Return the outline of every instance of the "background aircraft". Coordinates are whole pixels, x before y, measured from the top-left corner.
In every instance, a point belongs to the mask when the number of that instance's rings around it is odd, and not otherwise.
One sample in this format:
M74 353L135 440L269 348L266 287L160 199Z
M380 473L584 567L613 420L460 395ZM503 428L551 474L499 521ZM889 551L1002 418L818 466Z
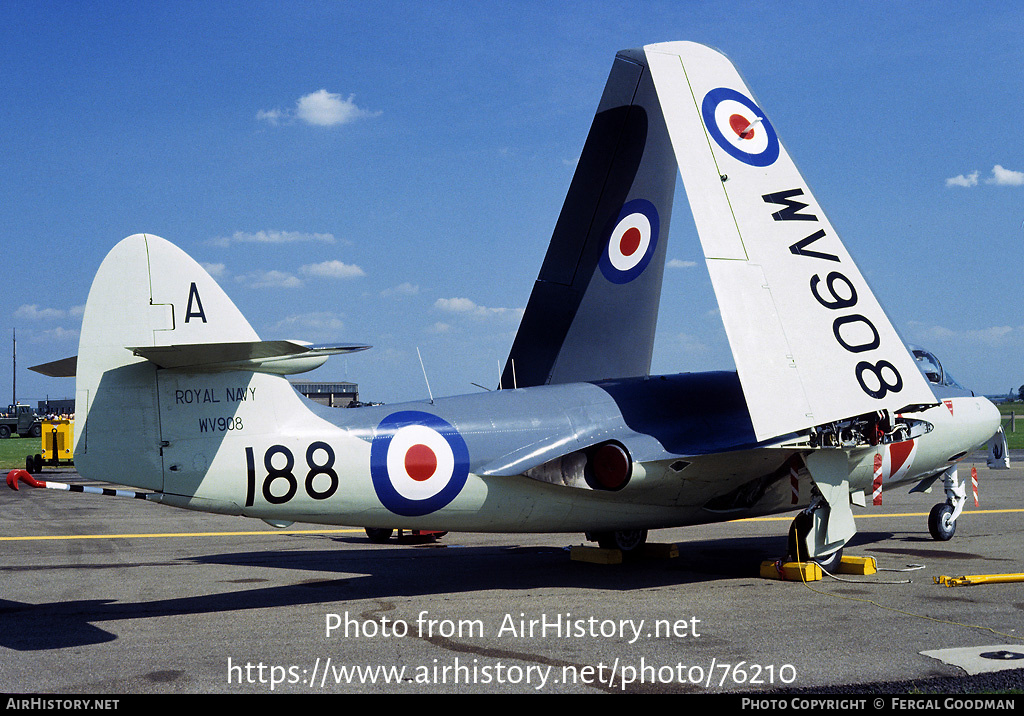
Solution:
M855 531L851 507L885 486L943 479L948 500L933 519L933 534L948 539L965 496L955 463L995 433L999 416L990 402L919 370L783 148L774 127L726 57L707 47L681 41L618 53L497 391L405 404L334 411L305 401L283 377L355 346L308 348L292 342L263 342L208 272L173 245L152 235L133 235L115 246L99 268L85 308L77 364L75 461L82 476L153 491L148 498L175 507L262 518L271 524L312 523L466 531L586 532L604 546L637 548L652 528L697 524L801 509L791 530L791 553L831 563ZM649 376L676 172L682 174L738 371Z

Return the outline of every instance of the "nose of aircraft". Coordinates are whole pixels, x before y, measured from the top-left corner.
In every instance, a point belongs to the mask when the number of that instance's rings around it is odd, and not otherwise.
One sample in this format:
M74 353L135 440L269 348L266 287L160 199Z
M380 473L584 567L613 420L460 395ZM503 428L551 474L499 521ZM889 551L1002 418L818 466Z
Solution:
M969 439L970 445L975 448L987 442L996 432L1000 426L1001 418L998 408L986 398L980 396L974 398L973 403L974 410L968 412L964 426L964 436Z

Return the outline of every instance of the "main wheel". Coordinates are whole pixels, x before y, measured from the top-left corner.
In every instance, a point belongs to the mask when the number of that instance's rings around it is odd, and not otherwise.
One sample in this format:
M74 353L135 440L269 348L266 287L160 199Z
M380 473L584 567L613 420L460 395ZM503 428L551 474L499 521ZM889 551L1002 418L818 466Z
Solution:
M390 528L365 528L365 532L370 541L376 543L385 543L389 541L392 535L394 530Z
M816 557L810 560L814 562L820 566L822 570L829 572L833 572L840 564L842 560L843 548L839 548L830 554Z
M953 507L947 503L939 503L934 506L930 512L928 522L930 532L933 538L940 541L947 541L954 536L956 529L956 520L952 519Z
M602 549L617 549L623 552L631 552L642 548L646 542L648 535L648 530L622 530L617 531L594 533L592 537Z

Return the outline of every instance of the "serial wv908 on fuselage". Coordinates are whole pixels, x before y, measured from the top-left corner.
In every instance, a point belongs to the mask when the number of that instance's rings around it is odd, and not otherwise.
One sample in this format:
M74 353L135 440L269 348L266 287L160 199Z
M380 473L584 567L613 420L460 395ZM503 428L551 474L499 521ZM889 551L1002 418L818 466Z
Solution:
M586 532L602 544L630 548L643 542L647 530L799 510L789 539L792 556L834 560L855 531L851 504L864 504L892 485L943 480L948 497L932 524L938 537L948 538L965 497L955 464L996 432L999 417L991 403L941 379L929 381L899 337L783 147L773 125L725 56L702 45L678 41L618 53L501 379L501 390L399 405L340 410L318 406L299 396L283 376L316 366L329 355L366 346L310 346L290 341L262 341L215 281L182 251L155 235L133 235L115 246L100 267L85 308L77 364L75 462L84 477L150 490L149 498L174 507L253 517L278 525L299 522L389 528L502 532ZM736 365L736 371L649 376L676 175L683 179Z

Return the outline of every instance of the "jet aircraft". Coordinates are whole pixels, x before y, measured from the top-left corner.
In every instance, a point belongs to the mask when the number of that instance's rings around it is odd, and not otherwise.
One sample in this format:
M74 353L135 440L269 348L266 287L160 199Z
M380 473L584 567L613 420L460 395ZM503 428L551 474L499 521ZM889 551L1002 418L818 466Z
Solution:
M601 545L628 550L643 544L649 530L795 511L789 556L832 564L855 532L852 506L877 502L882 489L943 481L947 499L933 510L930 529L939 540L951 537L966 497L956 463L995 434L1000 421L993 404L950 381L932 355L905 346L785 150L773 124L725 55L700 44L674 41L618 52L497 390L420 402L342 410L319 406L297 394L284 376L319 365L329 354L365 348L262 340L206 270L171 243L150 234L132 235L114 246L99 268L84 311L77 365L75 464L84 478L140 488L146 498L173 507L258 518L278 527L295 522L360 526L373 535L393 528L496 532L584 532ZM676 175L683 178L737 371L650 375Z

